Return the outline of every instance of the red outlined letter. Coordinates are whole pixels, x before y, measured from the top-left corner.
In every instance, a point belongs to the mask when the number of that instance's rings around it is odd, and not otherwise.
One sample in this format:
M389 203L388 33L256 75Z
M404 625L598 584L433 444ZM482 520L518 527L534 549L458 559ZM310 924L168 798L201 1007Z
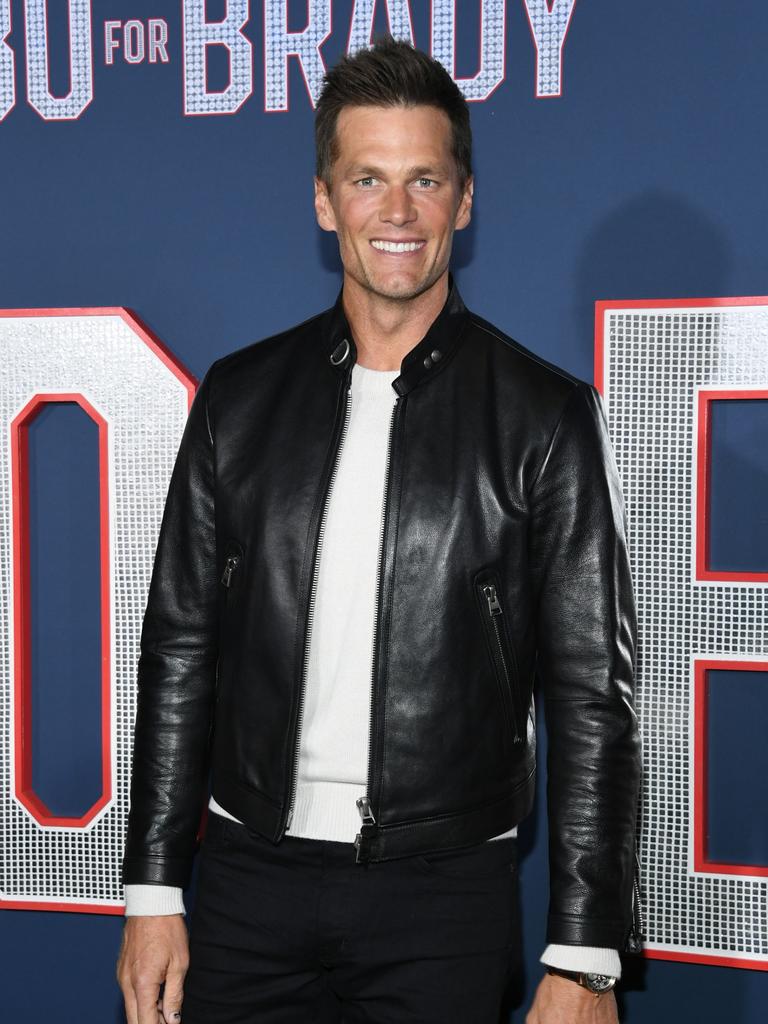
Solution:
M639 847L645 903L646 956L656 958L768 969L768 871L746 864L715 872L707 856L705 835L705 680L707 668L768 669L768 591L762 574L701 573L696 564L706 567L705 523L700 516L706 492L707 413L710 399L768 393L768 296L670 300L605 301L596 303L595 379L601 391L624 490L639 627L636 698L643 735L645 785ZM761 908L743 915L742 906Z
M27 97L29 103L44 120L70 120L78 118L93 99L93 80L91 26L91 0L68 0L69 30L70 90L64 97L54 97L50 91L47 19L47 0L25 0Z
M351 54L362 48L367 48L372 43L375 13L377 0L355 0L350 25L350 31L347 46L347 53ZM384 0L390 36L408 41L411 45L415 45L412 20L409 0Z
M301 32L290 33L287 28L287 0L264 0L264 48L265 112L287 111L289 107L288 80L288 63L291 56L298 59L309 97L314 108L319 97L326 68L319 49L332 32L331 4L325 0L307 0L308 16L306 27Z
M183 0L184 115L235 114L252 94L252 45L242 31L249 18L249 0L225 0L225 16L221 22L207 22L205 0ZM229 83L223 91L209 91L207 84L206 57L209 46L223 46L229 53Z
M15 655L14 676L15 762L15 796L41 825L58 825L74 829L85 827L111 800L112 781L110 740L110 622L108 451L108 428L106 420L81 393L39 392L32 397L10 423L12 507L14 623L13 634ZM30 598L28 431L29 425L46 405L54 402L75 402L97 424L99 439L99 518L101 638L101 751L102 757L101 794L94 804L79 818L64 817L53 814L34 790L32 776L31 621Z
M713 570L710 566L709 548L710 526L711 462L711 403L715 401L736 400L768 400L768 389L755 389L748 386L714 390L704 388L698 389L696 406L697 420L695 432L696 454L696 493L695 516L696 556L695 577L697 581L707 582L718 581L753 583L768 583L768 572L761 572Z
M0 907L121 913L123 905L119 874L127 809L135 699L135 681L141 624L157 535L172 467L194 390L194 381L128 310L112 309L0 310L0 341L7 371L0 378L0 415L9 442L0 447L0 479L7 489L0 502L0 564L14 569L0 592L0 715L11 745L0 745ZM76 401L99 425L101 594L102 700L102 793L93 806L78 819L53 815L34 791L31 780L29 694L30 642L29 638L27 492L24 470L27 426L41 406L49 401Z
M120 45L120 39L116 37L116 33L122 28L122 22L118 20L106 20L104 23L104 34L105 64L110 65L114 65L114 50L119 49Z
M762 672L765 676L768 696L768 657L758 661L746 661L737 657L727 659L721 658L717 660L693 658L694 691L694 712L693 735L695 770L693 797L693 869L697 872L727 875L768 876L768 865L751 865L715 862L710 859L708 849L707 809L708 805L708 756L707 743L708 717L708 672L712 670L731 671Z
M562 58L564 45L576 0L524 0L527 15L536 51L536 97L541 98L559 97L562 93Z
M148 22L149 50L149 62L154 63L158 62L169 63L169 57L167 52L168 26L164 19L150 18Z
M472 78L456 78L456 2L438 3L432 0L431 42L432 56L442 64L454 79L468 101L486 101L504 80L505 74L506 30L506 0L485 0L481 3L480 48L479 69Z
M0 122L6 117L15 104L15 59L13 51L6 40L12 28L12 21L10 0L0 0Z

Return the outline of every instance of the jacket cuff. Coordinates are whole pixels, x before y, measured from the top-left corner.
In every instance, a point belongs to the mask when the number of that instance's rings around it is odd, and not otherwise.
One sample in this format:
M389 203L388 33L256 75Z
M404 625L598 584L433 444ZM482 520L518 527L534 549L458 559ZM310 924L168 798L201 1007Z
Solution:
M125 886L125 916L167 916L186 913L181 888L171 886L134 884Z
M156 857L147 856L143 857L126 856L123 861L122 874L122 881L125 886L136 884L145 884L177 887L183 889L189 885L192 868L192 858Z
M621 961L617 950L608 948L581 946L572 946L549 944L540 958L540 962L550 966L582 973L591 973L602 974L617 978L621 977Z
M546 937L547 943L559 945L582 946L624 950L630 929L630 924L625 920L598 920L574 916L549 914Z

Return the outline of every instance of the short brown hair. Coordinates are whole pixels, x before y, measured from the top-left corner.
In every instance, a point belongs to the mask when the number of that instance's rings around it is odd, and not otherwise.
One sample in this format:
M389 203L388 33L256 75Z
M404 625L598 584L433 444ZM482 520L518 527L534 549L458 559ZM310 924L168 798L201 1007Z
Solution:
M438 108L448 116L452 130L452 153L463 185L472 174L472 139L468 104L459 88L441 64L404 41L385 36L370 47L344 57L326 74L315 117L316 173L320 180L330 183L331 168L338 155L337 122L342 108L354 106L380 106L385 107L426 105Z

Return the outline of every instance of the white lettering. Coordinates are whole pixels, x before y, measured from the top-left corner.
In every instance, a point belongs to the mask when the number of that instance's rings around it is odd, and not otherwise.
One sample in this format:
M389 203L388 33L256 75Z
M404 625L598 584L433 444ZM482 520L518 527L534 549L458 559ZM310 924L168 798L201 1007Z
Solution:
M15 104L15 60L13 51L6 41L12 26L10 0L0 0L0 122L6 117Z
M169 59L167 51L168 27L164 19L160 19L150 18L148 22L149 48L149 63L155 63L159 60L163 63L168 63Z
M576 0L524 0L537 55L536 82L536 96L541 98L561 96L562 60L563 47Z
M265 0L264 11L265 108L267 112L289 110L288 85L288 57L295 56L298 60L313 108L319 98L326 68L319 48L331 33L331 4L320 0L308 0L308 20L306 28L300 32L292 33L287 31L287 0Z
M126 22L124 28L124 56L127 63L136 64L143 62L145 54L144 33L144 27L143 22L133 19Z
M434 3L432 7L431 48L432 56L446 68L454 79L468 101L484 101L503 82L505 74L505 28L506 6L505 0L483 0L481 7L480 61L478 70L472 78L456 78L456 11L454 2L440 4Z
M768 873L765 866L710 863L707 854L707 673L712 670L768 671L767 585L742 574L697 573L697 555L706 546L701 500L709 507L706 479L710 434L700 418L712 398L765 395L768 384L768 307L764 299L731 299L608 301L597 303L596 375L602 390L626 502L633 576L638 605L640 659L636 687L638 714L643 724L646 786L638 848L643 874L645 948L664 958L726 958L743 966L768 967L765 938ZM759 502L762 489L755 478L754 499ZM761 907L759 914L742 909Z
M91 0L68 0L69 17L70 88L66 96L56 97L51 94L48 53L47 12L47 0L25 0L27 97L30 104L44 120L69 120L78 118L93 99L91 20Z
M350 54L368 46L372 43L374 20L377 0L355 0L352 15L349 39L346 52ZM409 0L384 0L390 34L396 39L403 39L414 45L414 35Z
M115 32L119 30L122 26L122 22L118 20L107 20L104 24L105 63L108 65L114 65L114 50L119 48L120 44L120 40L115 37Z
M184 114L189 115L216 114L234 114L252 93L252 45L242 31L249 18L249 0L226 0L226 14L221 22L206 22L205 0L183 0L184 64ZM207 48L214 45L225 46L229 55L229 84L222 91L209 91L207 86L206 65Z
M84 310L0 310L0 343L6 371L0 378L0 420L7 443L0 447L0 478L3 482L0 522L3 585L0 589L0 726L7 740L0 744L0 908L80 910L119 913L123 907L120 867L127 809L141 616L149 585L154 551L168 484L194 388L192 380L127 311L120 309ZM101 588L101 623L102 789L94 804L79 817L64 817L48 809L35 792L31 771L31 716L28 651L34 651L29 608L29 524L23 499L27 485L25 431L37 411L56 400L77 401L100 426L99 488Z

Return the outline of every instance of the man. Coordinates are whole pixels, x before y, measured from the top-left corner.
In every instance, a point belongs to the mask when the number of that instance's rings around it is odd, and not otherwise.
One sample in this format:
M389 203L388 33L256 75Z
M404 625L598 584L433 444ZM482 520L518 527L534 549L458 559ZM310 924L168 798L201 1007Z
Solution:
M345 274L335 308L279 336L219 359L207 372L193 404L170 486L142 634L131 810L124 871L129 914L119 969L130 1024L180 1020L183 989L185 1022L321 1021L496 1024L513 947L514 828L530 809L534 775L533 678L541 677L548 723L551 900L545 961L555 971L541 980L528 1020L534 1024L616 1021L613 982L632 929L634 836L638 782L638 740L631 691L635 623L618 480L596 391L536 357L466 310L448 274L453 232L468 225L473 201L468 106L446 72L422 53L390 40L340 62L329 74L317 111L316 213L321 229L336 232ZM190 973L180 893L189 878L200 806L209 771L212 797L191 940Z

